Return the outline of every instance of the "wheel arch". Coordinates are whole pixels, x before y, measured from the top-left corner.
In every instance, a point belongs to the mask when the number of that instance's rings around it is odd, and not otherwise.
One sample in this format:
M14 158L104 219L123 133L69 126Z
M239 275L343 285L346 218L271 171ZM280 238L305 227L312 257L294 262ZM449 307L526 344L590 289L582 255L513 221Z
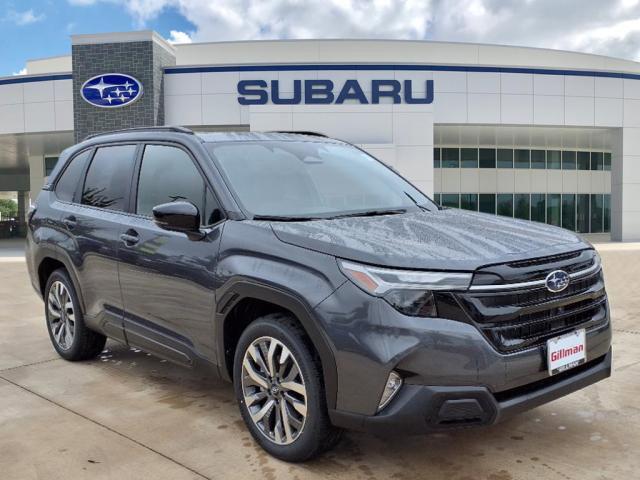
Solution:
M233 313L236 307L247 301L255 301L273 307L273 311L284 311L289 313L298 320L311 342L320 359L328 409L335 408L337 396L337 370L335 360L334 350L328 338L315 319L312 308L302 299L292 292L256 281L247 279L240 279L231 282L220 295L217 302L216 317L217 358L220 375L227 380L232 381L233 359L237 338L233 344L229 344L227 339L234 317ZM240 333L255 319L253 318L241 326Z
M37 272L38 284L42 296L44 299L44 292L48 278L56 270L63 267L68 274L73 286L80 305L81 310L84 314L85 310L84 301L77 277L74 270L71 266L71 262L56 250L47 248L40 251L36 271Z

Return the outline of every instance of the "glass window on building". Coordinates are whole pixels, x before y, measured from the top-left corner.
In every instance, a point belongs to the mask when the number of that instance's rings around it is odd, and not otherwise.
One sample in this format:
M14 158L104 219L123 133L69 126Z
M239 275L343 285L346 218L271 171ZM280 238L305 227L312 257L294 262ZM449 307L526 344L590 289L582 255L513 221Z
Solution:
M440 158L441 160L440 153L440 148L434 148L433 159L434 157L434 168L440 168Z
M441 196L441 205L445 207L458 208L459 208L459 199L460 195L458 194L449 194L443 193Z
M58 157L45 157L44 159L45 173L45 177L49 177L53 171L58 161Z
M603 169L606 171L610 171L611 169L611 153L609 152L605 152L603 158Z
M496 168L496 149L492 148L479 148L479 164L480 168Z
M478 148L461 148L461 168L478 168Z
M570 230L575 231L576 227L576 194L562 194L562 227Z
M577 169L580 170L590 170L590 152L581 151L577 151Z
M561 194L547 194L547 223L553 225L557 226L561 226Z
M611 232L611 195L606 193L603 197L603 232Z
M460 156L460 148L441 148L441 168L459 168L460 159L459 154Z
M513 168L513 149L497 149L497 168Z
M521 169L530 169L530 150L516 149L514 152L514 168Z
M577 194L576 213L576 231L580 233L588 233L589 231L590 208L589 195L587 194Z
M591 194L591 224L590 233L598 233L603 232L603 216L603 194Z
M439 205L441 204L441 195L439 193L435 193L434 196L434 202Z
M513 217L513 194L497 194L497 214L499 215Z
M545 150L531 150L531 169L546 169L546 154Z
M496 194L479 194L479 211L484 213L495 214L496 212Z
M547 169L561 169L561 151L557 150L547 150Z
M462 193L460 196L460 208L462 209L476 211L478 210L478 194L472 193Z
M562 170L576 170L576 151L562 151Z
M529 194L514 194L514 217L521 219L528 220L530 219L530 198Z
M531 207L531 220L543 223L547 222L546 221L546 198L545 194L541 193L531 194L531 201L530 199Z
M603 170L603 152L592 152L591 155L591 170Z

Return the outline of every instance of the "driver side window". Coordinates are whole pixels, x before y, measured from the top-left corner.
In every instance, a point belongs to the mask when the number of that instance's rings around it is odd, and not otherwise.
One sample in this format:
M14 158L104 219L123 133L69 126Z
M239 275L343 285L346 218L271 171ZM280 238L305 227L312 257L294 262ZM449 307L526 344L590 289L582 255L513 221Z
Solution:
M146 145L143 156L138 183L136 207L136 213L141 215L152 216L152 209L157 205L178 200L190 201L198 208L202 219L204 217L205 191L205 184L202 176L187 153L180 148L163 145Z

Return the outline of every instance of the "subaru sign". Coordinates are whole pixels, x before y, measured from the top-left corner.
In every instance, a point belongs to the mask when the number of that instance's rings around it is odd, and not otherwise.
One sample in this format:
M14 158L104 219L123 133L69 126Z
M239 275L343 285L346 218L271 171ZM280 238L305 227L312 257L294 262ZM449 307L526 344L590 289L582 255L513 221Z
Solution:
M238 102L242 105L263 105L270 102L276 105L319 104L342 104L346 102L365 104L378 104L382 103L431 104L434 98L434 91L433 80L426 80L425 90L418 94L411 80L372 80L367 94L364 89L357 80L347 80L337 87L332 80L325 79L293 80L293 92L282 95L279 80L271 80L269 84L264 80L242 80L237 84ZM391 101L382 102L385 98Z
M142 84L135 78L128 75L116 73L108 73L95 76L86 81L81 88L81 95L84 100L92 105L103 108L119 108L130 104L134 102L142 96L143 90Z

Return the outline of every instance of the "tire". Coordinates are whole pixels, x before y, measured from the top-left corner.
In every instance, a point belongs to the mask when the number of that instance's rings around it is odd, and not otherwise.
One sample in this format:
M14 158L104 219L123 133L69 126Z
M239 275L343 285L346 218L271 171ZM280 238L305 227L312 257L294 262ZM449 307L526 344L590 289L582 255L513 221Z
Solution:
M265 450L276 458L290 462L302 462L315 457L334 446L339 440L341 431L332 426L328 415L324 385L319 361L304 331L294 318L283 314L271 314L257 319L248 326L239 339L234 358L234 387L241 414L255 441ZM273 355L268 354L273 347ZM274 370L277 375L270 375Z
M103 351L106 340L105 336L91 330L86 327L76 292L67 272L63 269L58 269L51 274L47 281L44 294L46 322L51 341L58 354L65 359L71 361L80 361L94 358Z

